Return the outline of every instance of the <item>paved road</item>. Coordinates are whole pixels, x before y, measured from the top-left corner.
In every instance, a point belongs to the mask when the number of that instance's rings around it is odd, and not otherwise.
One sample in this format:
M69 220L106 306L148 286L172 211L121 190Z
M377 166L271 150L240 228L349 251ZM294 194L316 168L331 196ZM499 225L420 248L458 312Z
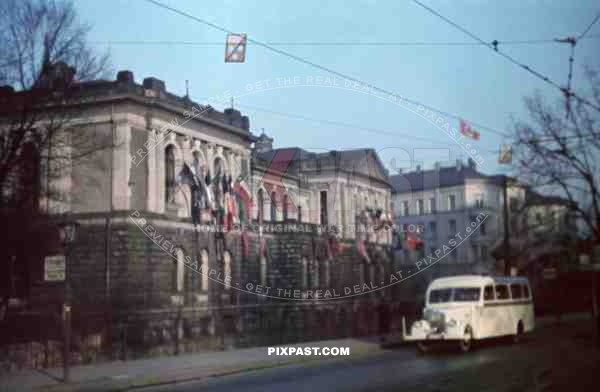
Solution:
M502 342L487 344L471 353L462 354L452 349L441 350L425 356L418 355L413 347L402 347L367 357L355 359L335 360L276 368L194 382L143 389L147 392L168 391L243 391L247 392L272 391L300 392L339 391L357 391L418 390L445 390L454 385L459 391L471 381L462 379L477 376L479 372L491 371L500 376L500 380L483 379L484 384L488 382L502 383L505 378L496 370L504 366L512 367L515 358L523 359L535 362L539 353L538 349L548 343L532 339L517 346ZM533 385L536 381L532 379L526 382Z

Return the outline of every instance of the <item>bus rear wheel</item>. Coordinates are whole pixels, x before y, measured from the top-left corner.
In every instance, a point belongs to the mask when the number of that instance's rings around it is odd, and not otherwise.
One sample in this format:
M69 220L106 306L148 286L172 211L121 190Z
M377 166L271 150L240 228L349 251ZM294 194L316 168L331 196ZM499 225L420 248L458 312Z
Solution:
M470 326L467 326L465 329L462 340L460 340L459 345L460 350L465 353L471 351L474 342L472 330Z

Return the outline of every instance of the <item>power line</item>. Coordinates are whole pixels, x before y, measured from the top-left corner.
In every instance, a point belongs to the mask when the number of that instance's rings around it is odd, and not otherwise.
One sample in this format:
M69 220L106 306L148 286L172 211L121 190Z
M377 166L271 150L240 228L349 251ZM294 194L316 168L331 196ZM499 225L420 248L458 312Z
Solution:
M452 42L398 41L370 41L366 42L356 41L288 41L286 42L265 42L265 44L272 46L293 46L297 47L308 46L310 47L319 46L327 47L332 46L384 47L415 46L480 46L485 45L479 42L462 42L456 41ZM223 46L223 42L201 41L185 41L181 40L161 41L126 40L108 41L91 41L90 44L101 45L141 45L172 46L176 45L191 46L215 46L219 47ZM498 44L507 45L525 45L548 44L556 44L556 39L539 39L537 40L520 40L494 41ZM580 39L599 39L600 35L591 35ZM492 42L486 45L493 44Z
M442 142L436 139L426 138L404 133L395 132L377 128L370 127L366 127L350 123L328 120L315 118L293 113L277 111L252 105L236 103L238 106L245 107L249 109L272 114L284 117L329 125L360 130L372 133L396 137L406 137L412 140L417 140L435 144L447 145L457 147L457 143ZM486 150L479 150L477 151L496 152L498 151Z
M598 14L596 16L588 26L580 35L577 39L579 40L583 39L586 35L591 29L596 22L600 19L600 12L598 12Z
M411 104L422 107L430 111L458 120L464 118L452 113L446 112L432 106L402 96L385 89L381 88L365 82L359 79L308 60L299 56L295 55L262 42L248 37L247 42L260 46L275 53L288 57L296 61L310 66L337 76L347 80L355 82L370 89L387 95L391 97L397 97ZM228 34L233 34L233 32L223 27L167 5L155 0L145 0L155 5L213 28ZM488 131L505 137L509 136L508 134L469 120L470 123L479 128L488 130Z
M470 31L449 19L430 7L417 0L413 0L413 2L433 14L480 43L488 47L504 58L547 83L557 88L568 97L570 96L587 105L600 111L600 107L596 106L591 102L579 96L573 92L561 86L546 76L528 66L528 65L521 63L511 56L503 52L498 49L499 41L494 41L490 44L486 42Z

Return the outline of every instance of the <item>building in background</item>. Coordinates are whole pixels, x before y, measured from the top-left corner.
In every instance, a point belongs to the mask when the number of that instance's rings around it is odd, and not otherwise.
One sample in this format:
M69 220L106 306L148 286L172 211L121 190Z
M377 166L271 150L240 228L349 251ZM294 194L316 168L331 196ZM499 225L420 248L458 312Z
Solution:
M417 259L433 255L436 266L431 269L429 278L464 273L502 273L502 266L497 265L496 259L501 259L504 235L503 212L504 205L503 190L505 179L507 183L510 249L512 265L523 271L532 259L538 259L541 254L552 255L561 254L560 249L538 243L534 244L534 239L551 233L553 238L560 236L567 238L575 234L573 224L568 216L564 200L557 197L545 197L527 188L513 179L499 175L487 175L478 171L474 162L470 158L465 165L460 159L452 166L443 167L437 163L433 169L423 170L419 167L415 170L390 177L393 188L393 206L396 223L403 233L414 232L423 242L423 252L415 252L405 246L396 252L404 264L413 264ZM444 246L453 251L444 252Z

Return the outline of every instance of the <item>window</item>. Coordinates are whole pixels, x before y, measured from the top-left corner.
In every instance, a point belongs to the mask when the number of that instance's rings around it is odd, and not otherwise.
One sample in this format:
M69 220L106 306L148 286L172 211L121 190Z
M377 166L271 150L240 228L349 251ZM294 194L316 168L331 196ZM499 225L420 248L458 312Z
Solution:
M529 298L530 296L529 288L528 285L524 284L523 287L523 297L525 298Z
M297 218L298 222L302 223L302 208L303 207L299 206L297 208Z
M487 260L489 256L488 247L485 245L481 245L481 260L483 261Z
M177 259L175 263L175 280L174 284L176 292L181 292L183 289L184 283L185 261L185 257L184 252L179 248L176 252Z
M510 295L509 293L508 286L504 284L500 284L495 286L496 298L498 300L505 300L510 299Z
M409 214L409 206L408 201L403 201L402 204L402 215L404 216L408 216Z
M267 285L267 275L268 269L267 260L265 256L261 256L260 258L260 262L259 281L260 283L263 287Z
M327 225L328 212L327 209L327 191L321 191L320 194L320 223L324 225Z
M518 299L522 298L522 285L520 284L511 284L510 287L511 292L513 300L514 299Z
M480 193L476 195L476 197L475 204L476 208L483 208L484 206L484 194Z
M479 227L480 229L480 235L485 236L487 234L485 222L481 222Z
M480 297L481 290L478 286L473 288L455 288L454 293L453 300L457 302L472 302L479 301Z
M204 291L208 291L209 279L208 280L209 266L209 258L208 251L204 249L201 252L201 263L200 270L202 275L201 282L201 290Z
M41 190L41 158L37 147L31 141L23 144L18 163L15 168L17 171L16 176L17 180L14 185L15 189L10 189L11 193L8 198L14 197L11 201L15 201L17 206L33 210L37 210L39 206L39 201Z
M431 214L435 213L437 208L436 203L436 199L434 198L430 198L429 201L429 210Z
M175 147L172 145L168 145L165 150L165 204L174 203L175 193Z
M286 193L283 198L283 206L282 204L283 210L283 220L286 221L288 220L288 197Z
M424 215L424 200L422 199L418 199L417 202L417 206L418 214L420 215Z
M262 189L259 189L257 197L258 199L258 204L257 219L260 225L263 221L264 207L264 193Z
M319 260L313 260L312 262L311 260L311 265L312 269L311 274L312 281L311 284L313 288L318 288L319 286L319 269L320 265Z
M519 200L518 198L513 196L509 198L509 202L510 210L513 212L517 212L519 208Z
M323 264L324 268L324 284L326 288L328 288L330 284L330 263L329 259L326 259Z
M448 208L451 212L452 211L456 209L456 199L455 195L449 195L448 198Z
M494 287L491 285L487 285L489 286L485 286L484 291L484 301L490 301L494 300Z
M232 287L230 285L232 272L231 267L231 255L227 250L223 255L223 268L225 284L225 289L228 290Z
M437 223L434 221L430 222L429 223L429 229L430 237L433 238L437 238Z
M307 259L303 257L301 260L301 278L302 290L306 290L307 289L308 281L308 263Z
M271 195L271 201L270 220L273 222L275 222L277 218L277 196L275 192L272 192Z
M430 247L429 251L429 255L434 255L437 249L434 247Z
M449 234L450 236L454 236L455 235L457 231L456 220L452 219L450 220L449 221L449 226L448 231L449 229Z
M475 262L476 261L479 259L479 248L478 244L471 244L471 250L472 258Z
M448 302L451 300L452 294L452 289L447 288L449 289L441 289L431 290L430 294L429 295L429 303L441 303Z

